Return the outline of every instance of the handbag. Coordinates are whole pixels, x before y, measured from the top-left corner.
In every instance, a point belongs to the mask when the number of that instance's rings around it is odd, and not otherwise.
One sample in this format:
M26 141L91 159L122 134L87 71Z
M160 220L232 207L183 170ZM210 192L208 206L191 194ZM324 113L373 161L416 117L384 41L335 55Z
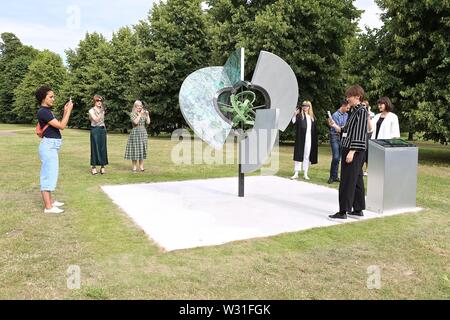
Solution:
M42 127L41 129L41 127L39 123L39 121L36 126L36 127L35 131L37 136L41 138L43 138L44 133L45 131L49 126L49 124L46 124L43 129Z

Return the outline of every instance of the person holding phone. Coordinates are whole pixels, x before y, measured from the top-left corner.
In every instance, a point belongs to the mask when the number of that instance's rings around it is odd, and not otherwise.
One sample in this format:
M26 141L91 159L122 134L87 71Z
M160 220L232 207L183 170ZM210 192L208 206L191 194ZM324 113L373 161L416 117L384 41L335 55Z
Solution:
M100 171L101 174L106 174L105 167L108 163L107 146L107 134L105 124L105 110L103 106L103 98L99 95L94 95L93 100L94 105L88 112L91 123L90 139L91 155L90 161L91 165L91 174L94 175L98 174L96 166L101 166Z
M40 127L43 128L48 125L47 129L44 130L42 139L39 145L39 156L41 161L40 182L40 189L44 204L44 213L49 214L59 214L65 212L61 208L65 203L57 201L52 201L52 193L56 189L59 171L59 160L58 153L62 144L62 138L60 130L64 130L68 123L73 107L72 101L67 102L64 107L64 112L62 120L58 121L51 110L55 101L55 94L49 86L42 86L35 92L35 96L40 106L37 113L37 117Z
M348 117L348 112L350 108L347 100L345 99L341 101L340 108L330 116L332 117L328 119L328 123L330 127L329 132L329 139L332 152L332 159L330 167L330 175L328 180L328 184L335 182L341 182L338 175L340 158L341 156L341 146L340 137L341 130L345 125L347 121Z
M148 147L148 134L146 128L151 122L150 115L148 111L143 108L143 104L140 100L136 100L133 106L132 111L130 114L130 117L133 127L126 146L125 155L124 159L132 161L132 172L135 173L137 172L137 164L139 165L139 169L142 173L145 171L144 166L144 161L147 157Z
M367 145L368 112L366 107L362 103L365 94L363 88L358 85L352 85L346 91L346 98L349 103L351 110L349 117L344 127L339 129L341 133L342 154L341 159L341 175L339 189L339 212L329 216L330 219L337 221L345 219L349 216L353 218L360 218L364 216L363 211L365 208L365 193L362 167L364 162ZM338 128L336 124L333 125Z
M290 179L297 179L303 164L304 178L306 180L310 180L308 175L309 165L318 163L318 142L316 122L311 102L309 101L303 101L301 108L297 108L293 115L292 122L295 126L296 130L296 135L293 160L294 160L294 174Z

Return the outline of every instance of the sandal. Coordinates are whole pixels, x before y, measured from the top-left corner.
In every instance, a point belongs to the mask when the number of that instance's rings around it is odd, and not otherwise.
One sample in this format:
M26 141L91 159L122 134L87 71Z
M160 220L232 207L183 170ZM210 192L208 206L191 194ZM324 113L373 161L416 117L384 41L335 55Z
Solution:
M100 172L102 175L106 173L105 170L105 169L103 166L100 170Z
M91 174L94 175L98 174L97 169L96 168L92 168L91 170Z
M133 173L137 173L137 169L135 168L133 168L132 171Z

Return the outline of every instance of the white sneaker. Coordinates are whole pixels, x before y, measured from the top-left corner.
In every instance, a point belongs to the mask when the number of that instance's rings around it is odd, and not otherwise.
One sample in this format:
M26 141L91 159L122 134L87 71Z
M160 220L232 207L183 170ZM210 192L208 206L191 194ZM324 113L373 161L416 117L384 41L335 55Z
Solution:
M50 209L44 209L44 213L47 214L59 214L64 212L65 211L57 207L54 206Z
M59 207L64 206L65 203L60 202L55 200L52 205L54 207Z
M304 177L305 180L310 180L310 179L306 174Z
M298 179L298 173L296 172L290 179L295 180L293 179Z

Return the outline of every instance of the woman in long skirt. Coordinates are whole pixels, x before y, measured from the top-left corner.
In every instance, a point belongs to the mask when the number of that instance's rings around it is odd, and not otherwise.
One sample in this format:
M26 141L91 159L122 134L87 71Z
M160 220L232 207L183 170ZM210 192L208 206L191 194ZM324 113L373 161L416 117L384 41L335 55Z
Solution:
M91 123L90 145L91 147L91 172L94 176L98 173L96 167L97 166L101 166L100 171L101 174L105 174L105 167L108 163L107 148L107 134L105 126L105 111L103 107L103 99L100 95L95 95L93 99L94 101L94 106L89 111L89 116Z
M147 157L148 143L148 136L146 128L151 122L149 112L143 108L142 101L136 100L133 106L132 112L130 113L130 117L133 127L127 143L125 154L125 160L132 160L132 171L135 172L137 171L137 164L139 164L139 168L141 172L145 171L144 166L144 161Z

